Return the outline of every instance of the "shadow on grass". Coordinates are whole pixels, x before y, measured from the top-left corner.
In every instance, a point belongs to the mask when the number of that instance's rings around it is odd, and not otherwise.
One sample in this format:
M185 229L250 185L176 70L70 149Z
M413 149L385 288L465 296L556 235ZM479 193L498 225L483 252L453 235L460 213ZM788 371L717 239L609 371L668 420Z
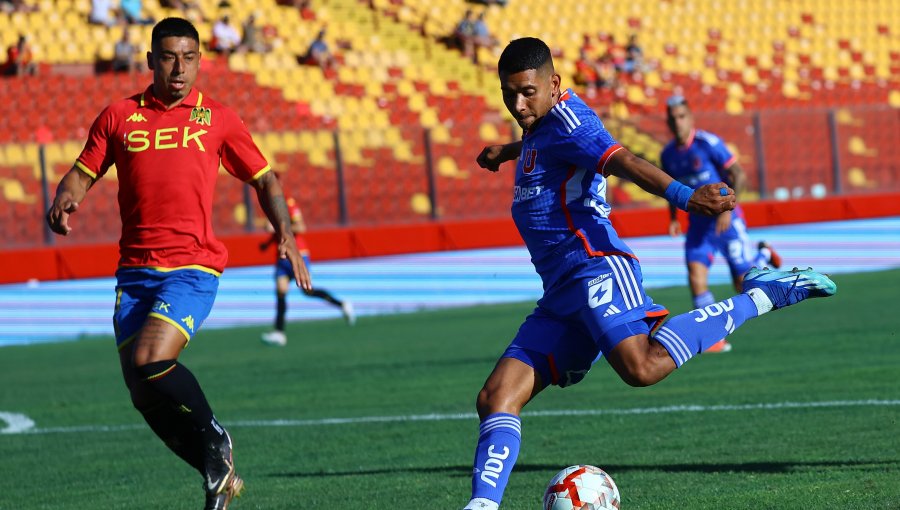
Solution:
M900 471L900 460L860 460L848 461L837 460L808 462L800 461L728 463L692 463L641 465L615 464L606 464L601 467L612 473L619 473L628 471L667 472L723 473L733 472L742 473L788 473L807 470L838 468L848 468L864 471L892 469ZM347 471L317 472L293 472L273 473L268 476L275 478L324 478L349 476L393 475L403 473L428 473L443 474L453 477L469 477L472 471L472 466L433 466L429 467L404 467ZM535 464L524 463L515 465L515 472L555 472L561 469L561 465Z

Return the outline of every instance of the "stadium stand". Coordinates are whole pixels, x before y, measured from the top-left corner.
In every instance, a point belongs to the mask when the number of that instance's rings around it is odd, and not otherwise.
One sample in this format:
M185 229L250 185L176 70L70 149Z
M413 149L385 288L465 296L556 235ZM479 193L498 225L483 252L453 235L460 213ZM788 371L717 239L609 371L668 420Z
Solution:
M203 0L199 3L207 21L195 20L204 43L212 39L212 21L227 13L235 21L253 15L271 38L266 52L237 51L226 57L206 52L198 88L235 108L282 177L287 190L299 200L311 228L424 222L434 217L445 219L495 218L507 215L511 173L487 174L475 166L478 147L511 140L519 135L496 92L495 63L504 41L530 34L550 41L564 84L572 84L580 48L596 59L607 53L619 58L630 35L636 34L644 58L635 71L620 71L614 87L576 90L602 115L611 133L634 152L654 162L669 136L663 123L664 98L676 92L687 96L701 126L725 138L748 172L751 189L745 199L829 193L897 189L900 160L896 140L900 139L900 4L890 0L869 0L866 10L833 0L742 0L726 3L709 0L638 0L626 3L572 2L548 15L544 1L510 0L506 6L477 7L462 0L313 0L306 11L271 0L252 2ZM36 0L33 12L0 13L0 41L6 49L23 33L31 39L38 76L0 78L0 188L0 228L9 233L8 247L42 245L43 194L38 146L43 145L50 191L78 153L94 115L112 100L138 92L149 83L149 73L102 73L124 28L88 23L91 5L87 0ZM262 212L246 209L243 185L231 179L219 179L215 229L223 235L262 227ZM483 13L499 47L478 47L477 64L443 42L467 8ZM91 235L59 243L115 241L118 229L114 186L97 186L83 210L103 220L91 226ZM632 184L612 179L609 193L618 207L663 206ZM325 27L335 66L310 65L302 58L312 40ZM145 0L146 15L156 19L180 13ZM133 41L144 48L150 37L150 26L130 26ZM347 203L342 216L339 199L342 195Z

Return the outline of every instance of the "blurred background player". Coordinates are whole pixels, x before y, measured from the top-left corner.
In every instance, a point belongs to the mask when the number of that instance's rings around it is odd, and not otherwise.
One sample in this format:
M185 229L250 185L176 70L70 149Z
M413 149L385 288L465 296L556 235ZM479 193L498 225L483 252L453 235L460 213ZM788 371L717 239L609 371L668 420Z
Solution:
M117 167L119 206L122 224L114 317L114 327L121 368L133 404L157 436L182 459L200 472L206 497L205 510L224 510L244 486L234 468L231 437L217 420L195 376L177 359L210 313L227 258L226 248L214 235L211 222L214 184L221 165L232 175L254 186L259 203L277 232L280 256L288 260L299 286L311 290L311 282L291 232L290 219L280 184L237 114L193 87L200 68L199 34L190 21L168 17L154 26L147 61L154 80L143 92L115 102L103 110L91 126L86 145L70 171L62 178L46 220L56 234L68 235L71 230L68 220L93 186L113 164Z
M605 200L608 174L631 180L646 191L665 198L684 210L714 216L735 207L734 192L723 183L709 184L692 189L625 149L611 137L597 116L571 89L562 91L548 46L537 38L514 39L500 54L498 74L504 104L523 130L522 141L486 147L477 158L478 165L495 172L503 162L518 159L511 214L543 283L544 293L498 361L475 400L480 422L473 469L471 498L464 510L497 510L520 450L522 430L521 409L549 385L569 386L580 382L599 358L604 357L624 382L635 387L653 385L750 319L808 298L834 295L837 286L825 276L811 271L752 270L746 277L742 294L665 320L669 311L654 302L643 290L641 266L631 249L619 238L609 218L612 209Z
M694 308L702 308L717 302L708 285L709 269L717 252L728 262L735 290L740 292L744 276L751 267L781 267L781 258L769 244L761 240L755 248L749 240L742 209L736 205L733 211L726 211L714 217L693 213L689 213L689 225L685 242L685 258ZM694 189L707 184L727 182L737 196L743 191L746 179L742 168L723 141L712 133L695 129L693 116L684 96L671 96L667 102L667 125L675 138L663 148L660 158L662 169L676 180ZM676 207L670 203L669 234L674 237L682 235ZM706 352L729 352L732 346L724 339L709 348Z
M275 265L275 271L277 302L276 316L273 330L262 334L262 340L265 344L280 346L286 345L287 339L285 332L285 319L287 308L287 294L290 289L290 280L294 278L289 261L279 258ZM310 266L309 250L302 234L307 230L300 207L293 198L288 198L287 203L291 221L291 229L294 234L298 249L308 269ZM303 289L304 295L324 300L340 309L345 319L350 326L354 325L356 320L351 301L337 299L325 289L317 288L315 289ZM277 237L273 231L272 237L260 244L260 250L266 250L269 246L277 241Z

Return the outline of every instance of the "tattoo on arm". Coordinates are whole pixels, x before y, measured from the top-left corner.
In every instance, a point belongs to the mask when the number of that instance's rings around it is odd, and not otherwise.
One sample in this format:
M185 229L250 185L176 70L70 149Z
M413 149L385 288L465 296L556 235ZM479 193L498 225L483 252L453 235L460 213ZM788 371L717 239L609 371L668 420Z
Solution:
M270 172L258 180L255 184L258 200L266 215L274 229L276 236L280 239L291 235L291 222L286 202L279 184L274 175Z

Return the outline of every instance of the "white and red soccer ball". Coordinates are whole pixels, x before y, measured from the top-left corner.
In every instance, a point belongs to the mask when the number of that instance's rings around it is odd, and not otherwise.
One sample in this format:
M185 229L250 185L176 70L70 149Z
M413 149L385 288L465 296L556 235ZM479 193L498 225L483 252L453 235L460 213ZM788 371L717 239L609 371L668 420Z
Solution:
M544 495L542 509L547 510L618 510L620 506L620 497L619 492L612 478L600 468L588 465L574 465L566 468L556 474L550 482Z

